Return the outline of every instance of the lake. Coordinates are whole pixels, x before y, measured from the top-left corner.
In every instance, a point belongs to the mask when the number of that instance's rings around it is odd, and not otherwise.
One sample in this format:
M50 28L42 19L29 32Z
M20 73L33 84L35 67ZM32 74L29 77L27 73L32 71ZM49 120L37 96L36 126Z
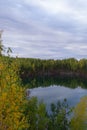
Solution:
M48 108L51 103L55 103L59 100L61 101L65 99L67 99L68 104L71 106L75 106L80 100L83 96L87 96L87 87L86 89L87 85L86 80L82 79L78 79L70 77L68 78L60 78L58 77L54 78L50 77L52 78L46 78L42 80L43 79L34 79L29 83L33 85L37 84L36 85L36 86L37 87L33 86L35 88L31 88L29 89L30 93L29 97L37 96L35 97L37 97L39 101L43 101L47 106Z

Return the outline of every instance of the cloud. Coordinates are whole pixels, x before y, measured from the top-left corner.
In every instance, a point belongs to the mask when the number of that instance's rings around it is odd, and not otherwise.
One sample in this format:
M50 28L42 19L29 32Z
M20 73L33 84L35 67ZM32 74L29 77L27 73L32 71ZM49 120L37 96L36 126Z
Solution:
M87 26L87 16L86 18L87 11L86 6L87 8L87 4L86 0L78 0L74 2L73 0L36 0L6 0L2 0L4 1L0 1L0 29L4 29L3 38L3 44L6 46L12 47L13 51L14 51L14 55L18 54L19 56L26 57L50 58L61 58L59 57L65 58L70 56L71 57L79 57L86 56L87 46L86 48L87 42L86 34Z

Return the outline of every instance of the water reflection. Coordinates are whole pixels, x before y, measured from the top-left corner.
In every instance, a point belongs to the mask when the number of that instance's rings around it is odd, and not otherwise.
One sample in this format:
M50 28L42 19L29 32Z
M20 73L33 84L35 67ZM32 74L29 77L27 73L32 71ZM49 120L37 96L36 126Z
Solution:
M87 89L84 89L80 87L74 88L76 89L69 88L62 86L58 86L52 85L54 86L51 86L43 88L42 87L30 89L31 92L30 97L35 96L40 100L42 100L48 105L50 105L52 102L55 103L59 100L61 101L62 100L67 99L68 104L71 106L75 106L80 100L80 98L86 95L87 95Z
M53 85L55 85L60 86L58 85L71 88L78 88L76 87L81 86L83 88L87 88L87 79L78 78L70 77L61 77L55 76L57 77L50 77L52 76L48 77L47 76L45 77L40 77L25 79L23 82L24 86L26 86L26 88L34 88L42 86L43 87L47 87Z
M58 77L39 77L32 79L27 79L25 82L26 88L30 90L28 91L27 92L27 96L30 97L35 96L40 100L42 100L49 106L52 102L55 103L59 100L64 100L66 98L68 102L69 105L71 106L75 106L80 100L80 98L86 95L87 95L87 80L85 79L70 77L60 77L56 76Z

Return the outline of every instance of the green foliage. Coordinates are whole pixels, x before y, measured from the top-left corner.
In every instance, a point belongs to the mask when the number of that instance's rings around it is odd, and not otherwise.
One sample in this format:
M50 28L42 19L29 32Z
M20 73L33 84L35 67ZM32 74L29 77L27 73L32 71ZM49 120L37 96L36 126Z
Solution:
M25 104L27 101L24 94L25 90L20 86L20 80L18 74L18 67L16 63L16 58L13 62L9 57L5 58L3 55L1 58L0 56L0 130L21 130L25 128L29 125L27 122L25 115L23 113L24 109L23 108Z
M0 41L0 56L2 56L2 52L4 51L4 47Z
M47 76L51 75L51 76L60 74L59 75L63 74L63 76L68 74L70 75L74 74L73 75L79 77L75 74L80 74L84 76L85 73L86 75L87 69L87 60L83 59L79 61L73 58L61 60L43 60L37 59L17 58L12 58L10 57L10 53L12 52L10 48L8 48L7 52L8 56L6 57L2 55L2 53L4 49L3 45L0 45L0 130L54 130L69 130L67 129L76 130L86 130L87 126L87 97L82 98L80 102L76 107L74 111L74 115L70 122L69 118L68 120L70 114L71 114L72 110L68 105L65 99L62 103L59 100L57 104L51 104L51 108L49 113L48 111L47 113L46 106L43 102L38 102L36 98L32 98L28 100L26 99L25 90L22 86L21 83L20 76L23 79L31 77L34 77L33 82L29 85L33 84L33 86L39 85L39 81L37 84L36 81L35 76ZM74 85L76 82L75 80L71 83L70 87L74 87ZM49 79L45 85L46 87L49 83ZM70 79L66 81L70 82ZM62 81L60 84L63 85ZM57 79L57 83L59 82ZM43 79L42 82L44 82ZM67 86L67 84L64 85ZM70 124L71 121L71 126Z
M87 59L83 59L79 60L79 61L73 58L66 59L60 60L51 60L53 59L47 60L36 59L28 58L18 58L18 62L21 64L19 64L20 72L20 76L22 79L23 80L27 79L25 78L29 79L27 78L31 77L35 78L37 76L41 76L39 77L46 76L61 76L65 77L63 76L70 77L68 76L75 77L85 77L86 79L87 75Z
M71 121L71 130L87 130L87 96L85 97L83 97L77 105L75 109L74 110L74 115Z
M44 129L50 130L54 130L52 129L59 130L66 130L70 129L74 130L80 129L85 130L87 127L87 110L86 112L87 106L87 98L82 99L81 101L75 109L74 114L74 116L71 121L71 128L70 128L70 122L68 119L69 114L72 112L67 103L65 99L64 102L59 102L56 104L51 104L51 108L50 112L51 113L47 112L46 107L44 103L38 102L36 98L32 98L26 101L25 90L21 85L21 81L19 77L19 75L21 71L20 65L23 65L19 62L21 59L7 57L1 56L0 59L0 130L23 130L27 129L32 130L46 130ZM51 66L49 63L49 67L45 64L45 68L42 63L37 65L34 69L35 65L32 59L31 60L32 62L30 63L34 66L33 67L31 71L31 64L29 68L25 68L27 72L27 69L30 69L30 71L36 73L36 72L39 73L39 67L44 70L48 73L49 69L50 66L50 71L56 67L52 67L53 64L54 66L54 61L52 60L48 61L51 62L52 64ZM34 79L33 82L33 86L37 85L36 84L36 79ZM49 82L48 81L45 85L49 84ZM68 61L71 63L72 60ZM47 62L48 62L47 60L45 63ZM42 82L44 82L43 79ZM67 81L70 82L70 80ZM60 62L59 60L58 63ZM25 69L24 72L25 74Z
M49 112L47 112L46 107L46 105L42 102L38 102L36 98L34 97L30 99L29 98L29 102L25 107L25 111L24 113L27 119L29 124L30 124L28 129L31 130L54 130L52 129L59 130L66 130L70 127L70 123L68 119L69 114L71 114L71 107L70 109L65 99L63 102L60 102L59 100L57 104L51 104L51 108Z
M45 130L47 122L48 122L48 119L46 115L46 109L45 104L40 102L40 104L35 97L30 99L29 99L28 103L25 107L25 115L27 119L29 124L30 124L29 129L30 130Z
M51 85L58 85L67 87L72 88L76 88L77 86L81 86L83 88L87 88L87 80L83 78L68 77L64 77L60 76L61 77L55 76L46 76L40 77L38 76L34 78L30 78L22 80L23 86L27 88L33 88L41 86L43 87L47 87Z
M65 127L67 124L66 111L65 113L66 107L64 110L64 106L59 105L59 108L58 108L57 109L56 115L53 114L51 115L48 115L47 113L45 104L40 102L40 103L38 102L36 98L34 98L27 100L25 94L25 90L26 89L22 88L21 83L19 76L20 66L20 60L16 58L10 58L10 56L9 54L11 51L9 48L7 52L8 54L8 56L6 57L1 55L0 58L0 130L23 130L27 129L32 130L42 130L49 129L50 127L50 121L52 124L52 119L57 117L57 121L55 124L55 129L58 122L60 130L62 130L62 123L64 118L64 123ZM36 66L37 70L34 69L35 66L32 60L31 61L30 67L33 66L32 71L36 73L36 72L38 73L40 67L42 70L42 64L37 64ZM44 66L43 69L47 70L48 68L47 64L44 69ZM54 121L52 125L51 123L51 126L54 126ZM50 112L53 113L54 113L54 111ZM61 108L61 112L59 112L60 110ZM51 63L53 64L52 60ZM52 65L51 68L52 70ZM57 104L57 108L58 106Z
M49 119L48 130L54 130L52 129L59 130L68 130L70 124L69 119L68 119L70 114L72 110L73 109L69 108L68 103L67 105L66 99L62 102L58 101L57 104L53 104L52 102L51 107L51 114L49 115L48 116L50 120Z

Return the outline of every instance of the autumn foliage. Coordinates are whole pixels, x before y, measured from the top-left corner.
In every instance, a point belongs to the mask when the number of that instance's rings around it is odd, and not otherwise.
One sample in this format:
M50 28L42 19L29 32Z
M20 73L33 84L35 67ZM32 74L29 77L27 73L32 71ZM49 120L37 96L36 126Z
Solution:
M26 105L26 99L24 94L24 90L20 85L20 80L18 74L18 68L16 62L16 58L14 62L12 62L10 58L4 58L3 56L1 57L0 58L0 130L22 130L23 128L27 128L28 124L27 125L27 121L23 113L24 109L23 110L25 103Z
M81 99L79 103L78 103L74 110L74 115L71 121L71 130L87 130L87 96L86 96L82 98Z
M22 61L21 63L22 67L20 67L20 63L18 58L14 58L14 60L8 55L7 57L4 56L0 56L0 130L54 130L52 129L57 130L86 130L87 126L87 97L82 98L80 102L76 107L74 110L74 114L71 120L67 120L69 119L67 118L70 114L72 112L67 103L66 100L63 103L59 102L58 101L57 105L53 104L51 104L51 114L48 114L46 108L45 104L41 102L40 101L40 104L36 98L27 99L27 98L25 94L25 88L22 86L20 76L20 72L24 74L26 69L26 71L30 68L34 73L38 73L37 69L34 68L35 67L33 63L33 69L32 68L28 66L29 68L22 70L20 69L23 69ZM43 68L44 71L44 66L42 64L41 70ZM48 65L45 64L45 67L49 67ZM37 66L37 67L40 72L39 67L41 66ZM45 68L46 70L47 72L48 70L48 68ZM52 67L49 68L52 70Z

